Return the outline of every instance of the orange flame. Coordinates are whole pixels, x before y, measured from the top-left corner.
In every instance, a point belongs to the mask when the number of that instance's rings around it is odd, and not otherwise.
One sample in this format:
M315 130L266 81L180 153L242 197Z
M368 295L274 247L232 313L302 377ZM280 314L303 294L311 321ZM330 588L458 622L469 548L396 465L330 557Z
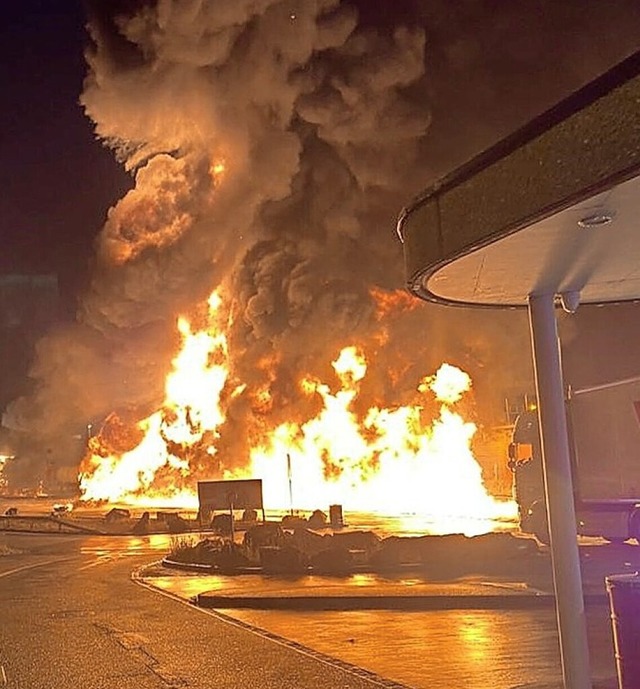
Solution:
M198 330L184 317L177 322L183 345L166 380L163 408L126 431L112 417L100 434L90 440L89 451L81 467L80 482L84 500L122 501L140 505L196 505L195 486L197 480L227 478L262 478L266 509L313 509L341 503L346 509L390 515L417 514L429 517L431 531L477 533L491 529L482 520L515 518L515 503L495 500L484 487L481 469L470 448L476 425L464 420L453 408L472 387L467 373L446 363L434 374L418 383L413 404L389 408L355 405L368 370L364 351L354 346L344 348L332 363L336 379L333 384L309 376L299 381L300 393L319 402L317 413L302 422L291 420L270 428L268 420L273 398L269 384L251 392L252 410L262 420L250 434L254 438L244 470L224 467L217 452L225 428L226 407L234 398L250 393L246 384L231 382L227 339L222 326L220 294L212 294L204 328Z
M406 291L397 290L392 292L386 291L376 287L372 287L369 291L377 307L376 315L379 320L383 320L387 316L392 313L400 311L406 311L415 309L419 304L418 300Z
M172 489L155 494L153 484L157 472L164 468L173 469L179 475L189 475L189 464L184 457L189 451L198 450L212 459L217 452L215 442L219 436L218 429L225 421L225 415L219 404L220 397L228 378L228 354L226 337L217 327L217 316L221 301L215 292L209 299L208 328L197 332L192 331L190 323L182 317L178 322L178 329L182 337L182 349L173 361L173 369L168 376L165 385L165 401L161 410L136 424L137 432L143 437L133 449L120 453L112 453L104 432L89 440L89 451L81 467L79 481L84 500L128 500L139 504L157 501L194 503L193 486L185 491Z
M370 408L360 423L352 407L358 392L357 383L364 377L366 369L363 356L354 347L343 350L334 365L341 384L335 393L325 383L304 381L302 389L307 394L319 394L325 404L319 414L302 425L284 424L276 428L267 444L252 451L253 474L263 480L265 494L276 504L286 506L290 480L294 506L310 510L320 504L340 503L354 510L391 515L414 513L429 516L432 532L446 533L455 530L471 533L487 529L479 521L515 517L514 503L497 501L488 494L483 485L481 470L470 449L476 425L465 421L449 407L470 387L469 375L445 363L430 380L429 388L442 403L438 417L430 421L423 418L424 407L419 403L392 409Z

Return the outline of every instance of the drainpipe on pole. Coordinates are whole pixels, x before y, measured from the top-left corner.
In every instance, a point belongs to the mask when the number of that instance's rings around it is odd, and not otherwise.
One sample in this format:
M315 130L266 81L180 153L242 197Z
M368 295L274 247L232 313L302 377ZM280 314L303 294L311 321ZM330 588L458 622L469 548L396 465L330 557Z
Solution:
M528 304L530 328L534 362L547 508L562 669L565 689L591 689L586 621L577 537L577 531L560 352L554 301L555 294L529 295Z

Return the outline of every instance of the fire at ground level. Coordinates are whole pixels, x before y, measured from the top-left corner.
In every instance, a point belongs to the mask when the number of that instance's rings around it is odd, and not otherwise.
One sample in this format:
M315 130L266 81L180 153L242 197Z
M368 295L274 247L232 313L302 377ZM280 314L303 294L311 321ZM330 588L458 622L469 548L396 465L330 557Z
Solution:
M432 484L422 491L419 484L407 482L406 487L387 486L388 497L378 510L353 510L360 489L366 493L366 486L352 485L345 505L333 502L332 481L324 481L322 487L309 481L308 492L315 490L316 500L313 507L305 510L292 507L297 476L290 462L281 462L280 471L271 470L265 481L264 512L255 510L235 510L233 527L241 534L257 520L266 519L268 523L282 523L284 527L318 529L324 533L337 529L374 531L379 537L439 534L463 534L470 536L498 531L511 531L516 528L517 507L510 497L513 475L506 462L509 432L500 430L476 444L474 453L469 449L463 452L464 462L454 463L453 471L445 472L441 487L443 495L459 486L472 486L471 499L460 501L459 497L448 506L445 498L430 506L429 497L438 487L438 473L433 476ZM56 496L45 495L41 485L35 496L26 491L16 494L0 493L0 517L3 529L50 532L81 532L107 534L188 533L203 532L212 535L228 533L228 509L202 515L199 511L197 491L184 491L165 502L166 496L152 494L140 494L131 502L98 501L84 500L79 493L76 487ZM424 493L420 512L409 509L416 503L404 504L409 491L418 496ZM398 511L383 510L394 502ZM466 447L468 437L463 433L462 444ZM270 504L274 495L278 510ZM456 477L455 472L469 474Z
M464 420L454 407L472 383L465 372L445 364L421 386L421 394L432 394L434 404L425 426L422 405L375 410L374 421L362 425L350 408L357 363L363 376L366 362L350 349L333 363L341 374L344 366L352 373L342 381L343 388L335 393L317 383L324 409L301 430L302 435L290 435L291 429L283 426L272 435L273 451L252 454L252 465L241 473L218 477L225 479L260 479L260 499L247 507L265 508L271 519L316 520L315 527L324 527L325 512L343 505L350 524L366 528L369 521L386 522L389 533L462 534L469 536L513 528L517 510L511 496L513 475L507 463L508 427L479 432L475 424ZM152 424L134 450L116 455L93 452L115 428L109 426L89 443L89 454L81 466L76 486L68 482L67 499L51 506L52 525L41 521L38 528L60 530L71 528L88 529L98 533L190 532L212 527L211 514L198 512L201 481L185 466L174 466L176 443L169 443L167 422L158 418L158 429ZM18 509L28 517L28 511L15 505L7 516L15 528ZM193 407L183 409L190 428L193 424ZM45 501L44 487L40 485L36 494ZM236 515L249 522L258 515Z
M62 497L41 496L37 497L0 495L0 527L4 530L44 532L62 532L83 531L106 535L132 534L141 520L145 525L140 534L220 533L225 534L228 528L228 511L220 511L213 514L209 523L203 524L196 509L177 509L171 506L160 506L153 509L122 503L90 503ZM267 510L264 515L267 522L281 524L287 528L310 528L326 532L342 530L372 530L382 537L391 536L414 536L439 533L436 521L426 515L407 514L385 515L340 510L341 524L332 523L330 509L309 511ZM509 532L517 529L516 518L493 519L465 519L464 523L470 533ZM262 522L262 513L249 515L236 511L233 526L240 535L252 524Z
M264 504L268 520L278 520L287 514L309 519L314 511L331 516L331 505L343 506L348 524L365 528L374 520L390 533L430 534L463 533L470 535L513 528L517 509L511 498L513 490L513 473L508 466L507 449L511 430L506 427L478 433L469 447L469 431L458 422L448 431L443 423L441 429L450 435L445 441L453 444L454 452L443 452L426 461L426 474L417 462L398 462L399 480L390 483L383 480L388 473L365 480L338 481L333 477L311 476L303 464L304 458L276 457L262 467L260 474L264 489ZM181 521L172 525L179 531L191 531L210 527L210 514L204 522L198 515L198 498L195 479L191 481L192 488L174 492L141 491L130 500L88 500L80 493L78 482L56 480L53 475L29 489L11 490L11 485L0 486L0 498L7 504L0 514L10 509L27 516L32 512L42 513L42 508L72 521L90 521L89 527L101 532L129 531L134 521L148 511L152 532L172 531L166 521L178 514ZM242 520L244 513L236 511L236 519Z
M180 330L185 341L166 383L166 398L158 411L139 421L111 414L88 440L81 466L71 467L83 501L131 504L149 509L164 505L179 508L196 507L195 484L203 479L261 479L267 509L313 509L341 503L349 511L390 515L413 514L430 516L434 533L460 532L460 520L498 520L514 516L512 501L493 497L511 495L510 472L505 465L507 436L476 426L470 376L454 366L443 363L435 374L416 381L409 403L391 406L360 400L368 365L364 352L354 346L344 347L332 363L334 380L307 376L298 380L297 413L274 426L263 413L264 404L253 411L254 422L232 431L227 430L228 401L247 394L246 386L238 384L225 396L213 395L213 372L227 380L228 370L212 365L213 355L222 346L215 332L193 332L185 321ZM73 481L52 461L37 491L48 494L65 484L73 492ZM17 456L9 460L8 467L28 466L29 459ZM242 437L242 452L234 452L227 446ZM264 402L272 393L266 389L260 399ZM191 350L199 343L200 358ZM4 492L17 491L9 482Z

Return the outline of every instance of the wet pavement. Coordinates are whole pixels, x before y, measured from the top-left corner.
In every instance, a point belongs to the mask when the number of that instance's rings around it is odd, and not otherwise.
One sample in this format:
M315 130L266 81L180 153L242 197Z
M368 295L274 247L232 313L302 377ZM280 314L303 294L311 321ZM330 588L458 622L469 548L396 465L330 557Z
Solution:
M449 610L421 612L371 611L301 613L233 610L225 612L238 621L269 631L417 689L464 687L468 689L511 689L522 686L561 688L555 617L552 608L543 611ZM608 610L589 610L589 633L592 650L592 675L597 685L616 687L608 624Z
M294 689L397 687L440 689L462 686L469 689L559 689L561 685L559 653L550 577L467 577L449 581L431 581L415 573L392 577L368 574L339 577L306 576L302 577L193 575L152 565L170 550L169 536L120 537L0 534L0 665L7 679L5 685L17 689L91 689L164 687ZM595 542L581 547L585 589L593 598L586 607L592 672L596 689L613 689L616 685L611 624L604 589L604 575L640 569L640 548L634 544L610 546ZM310 609L267 610L264 599L288 601L296 597L307 600L346 598L377 603L358 609ZM257 600L252 608L201 610L188 601L198 594ZM430 609L397 609L410 597L433 601Z
M0 686L16 689L270 689L400 689L400 685L368 671L292 643L284 643L215 614L210 614L131 581L131 572L168 549L168 539L153 542L151 537L136 538L0 535L1 556L0 561Z
M348 577L308 576L303 577L191 575L156 567L146 570L147 583L186 600L195 599L247 629L260 630L283 642L297 644L366 669L398 683L421 689L460 686L471 689L558 688L562 687L550 564L547 560L546 576L540 576L540 568L528 578L467 577L451 581L427 581L423 575L388 577L372 574L359 574ZM613 546L594 539L583 542L581 550L587 607L587 618L593 682L596 689L613 689L617 686L609 606L604 587L604 576L640 568L640 548L634 543ZM422 600L422 609L413 601Z
M295 584L270 578L262 583L267 597L285 597L292 593L299 596L301 586L313 597L323 597L328 589L337 595L363 584L367 597L377 591L381 598L379 609L327 611L291 610L266 610L263 605L252 609L218 608L216 612L249 629L266 631L274 638L306 647L416 689L442 689L460 686L470 689L561 688L560 663L553 601L546 595L544 604L531 606L526 602L538 596L523 583L499 584L471 580L446 584L430 584L422 582L389 582L391 587L409 586L438 597L439 607L428 611L393 609L394 598L383 582L364 583L360 575L349 581L327 581L323 578ZM588 617L594 685L599 688L613 689L616 685L608 607L602 604L588 607ZM229 593L223 578L202 577L199 583L188 576L148 578L164 590L189 597L213 583ZM255 588L256 582L235 581L231 584L235 597ZM522 610L505 605L505 599L518 598ZM495 605L484 606L488 590ZM397 589L396 596L405 594Z
M552 606L554 600L551 592L536 588L525 582L480 579L476 577L463 578L452 582L431 582L420 576L385 577L375 574L356 574L341 577L314 575L295 577L284 577L261 575L186 575L173 572L168 576L166 567L151 567L144 571L145 580L156 587L192 601L204 608L240 608L305 610L332 609L344 610L363 609L522 609Z

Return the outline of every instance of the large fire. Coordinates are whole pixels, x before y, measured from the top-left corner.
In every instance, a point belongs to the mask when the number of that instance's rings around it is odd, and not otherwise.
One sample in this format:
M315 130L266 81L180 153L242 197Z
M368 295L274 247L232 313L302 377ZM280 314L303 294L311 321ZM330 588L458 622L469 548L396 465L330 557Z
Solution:
M253 394L252 404L269 409L271 390L249 391L243 382L232 379L222 300L217 292L210 297L207 312L197 326L183 317L177 322L182 344L166 380L164 402L158 411L133 425L114 414L106 421L100 433L90 439L87 455L81 467L80 484L84 500L120 502L143 506L166 505L196 507L195 487L198 479L241 478L262 478L266 509L325 509L331 504L342 504L346 509L387 515L414 514L427 516L434 532L473 531L481 520L514 518L515 504L493 498L484 487L481 469L470 448L476 428L455 410L471 387L471 379L464 371L445 363L435 374L417 382L414 402L391 408L372 406L363 412L357 398L368 370L365 353L355 346L343 348L332 363L336 378L333 384L309 376L299 381L300 395L316 400L315 412L303 421L290 421L269 426L263 413L258 431L251 429L248 457L227 464L220 455L228 404L239 396Z

